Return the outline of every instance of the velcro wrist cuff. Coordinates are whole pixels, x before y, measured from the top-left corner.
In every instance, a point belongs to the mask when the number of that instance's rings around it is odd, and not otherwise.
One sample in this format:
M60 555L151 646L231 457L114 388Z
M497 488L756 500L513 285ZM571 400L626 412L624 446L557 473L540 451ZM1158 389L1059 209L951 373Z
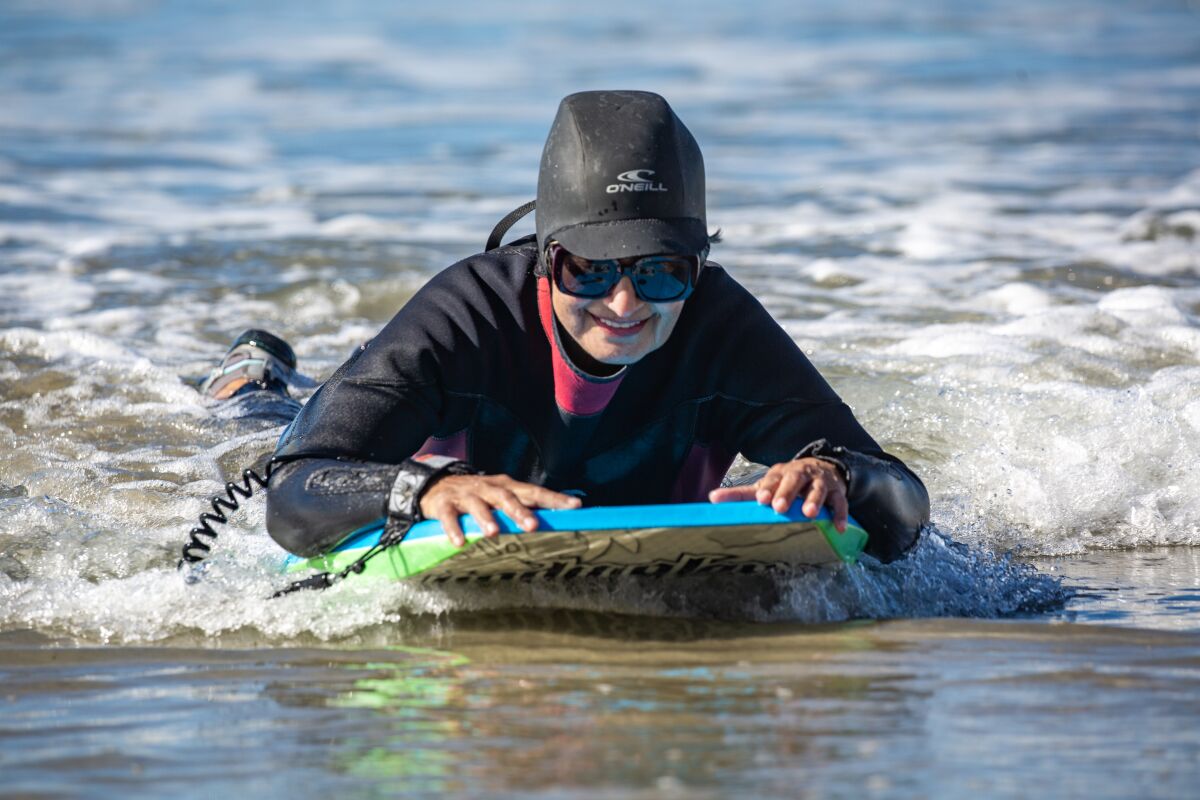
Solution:
M388 517L399 517L415 521L422 519L419 506L421 498L429 485L435 480L447 474L468 475L482 473L465 462L444 456L433 455L418 459L408 459L401 464L400 469L389 493L387 511Z

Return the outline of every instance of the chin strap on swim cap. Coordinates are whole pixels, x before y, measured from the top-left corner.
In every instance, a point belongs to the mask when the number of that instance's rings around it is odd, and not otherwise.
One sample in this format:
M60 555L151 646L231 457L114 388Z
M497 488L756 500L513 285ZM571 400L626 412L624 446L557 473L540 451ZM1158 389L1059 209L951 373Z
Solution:
M536 200L532 200L512 211L496 224L488 238L485 247L485 252L493 250L500 246L503 237L515 223L524 217L536 207Z

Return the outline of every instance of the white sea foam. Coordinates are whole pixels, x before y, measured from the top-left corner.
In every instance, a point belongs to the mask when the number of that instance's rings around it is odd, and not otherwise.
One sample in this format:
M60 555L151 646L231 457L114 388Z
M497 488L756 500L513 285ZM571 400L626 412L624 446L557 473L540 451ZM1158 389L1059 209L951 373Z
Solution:
M397 624L416 615L518 608L559 608L673 616L826 622L864 617L927 616L992 616L1034 612L1059 605L1067 595L1058 581L1019 564L956 544L935 532L927 534L910 559L887 566L869 563L841 570L818 569L795 574L736 580L709 578L684 579L668 586L635 578L599 583L426 587L416 584L348 581L323 592L301 591L273 601L266 599L290 580L271 571L278 562L271 544L263 537L233 529L222 533L221 553L207 562L194 584L184 581L184 574L162 565L163 532L141 532L142 547L118 552L103 548L101 539L64 547L51 541L71 529L43 502L42 518L23 518L25 527L47 550L32 569L13 558L0 562L0 627L28 626L91 640L123 643L157 641L199 632L206 636L251 632L275 640L305 635L335 641L382 624Z

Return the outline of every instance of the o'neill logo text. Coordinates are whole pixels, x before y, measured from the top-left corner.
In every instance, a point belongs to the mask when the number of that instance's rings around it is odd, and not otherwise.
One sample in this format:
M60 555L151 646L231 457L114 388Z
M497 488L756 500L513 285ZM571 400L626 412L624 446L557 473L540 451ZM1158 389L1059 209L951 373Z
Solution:
M648 169L636 169L621 173L617 177L618 183L611 184L606 187L606 193L632 192L664 192L668 191L663 183L654 181L652 177L656 172Z

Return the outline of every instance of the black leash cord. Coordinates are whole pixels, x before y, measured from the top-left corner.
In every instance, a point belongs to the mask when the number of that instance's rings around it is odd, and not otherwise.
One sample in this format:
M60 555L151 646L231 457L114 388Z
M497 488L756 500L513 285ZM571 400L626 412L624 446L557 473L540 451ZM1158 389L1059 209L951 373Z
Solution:
M219 534L212 528L213 523L227 524L229 519L226 513L238 510L240 506L239 496L243 501L253 495L252 481L260 487L266 489L276 467L276 461L267 461L262 477L252 468L245 469L242 474L242 483L226 482L225 487L225 495L215 495L211 501L212 512L203 512L199 518L199 524L189 532L187 543L183 546L177 568L181 568L186 564L195 564L205 559L211 550L211 542L216 540ZM205 541L200 537L205 537L210 541Z
M351 574L359 574L363 572L368 561L389 548L401 543L411 528L412 521L393 518L386 523L388 527L380 537L379 541L352 563L337 573L323 572L293 582L271 595L272 599L306 589L325 589L339 582Z
M212 550L211 543L219 537L212 524L227 524L229 519L226 511L231 512L240 509L240 500L246 500L253 496L253 482L263 489L267 488L278 462L271 460L266 463L261 476L251 467L243 471L241 484L226 482L224 495L215 495L211 501L212 512L205 512L200 515L199 524L189 532L188 541L183 547L177 569L183 568L185 564L194 565L204 560ZM325 589L339 582L350 574L363 572L368 561L391 546L399 544L407 534L412 524L411 520L392 519L387 523L388 527L381 536L379 541L351 564L337 573L324 572L294 582L270 596L275 598L304 589Z

